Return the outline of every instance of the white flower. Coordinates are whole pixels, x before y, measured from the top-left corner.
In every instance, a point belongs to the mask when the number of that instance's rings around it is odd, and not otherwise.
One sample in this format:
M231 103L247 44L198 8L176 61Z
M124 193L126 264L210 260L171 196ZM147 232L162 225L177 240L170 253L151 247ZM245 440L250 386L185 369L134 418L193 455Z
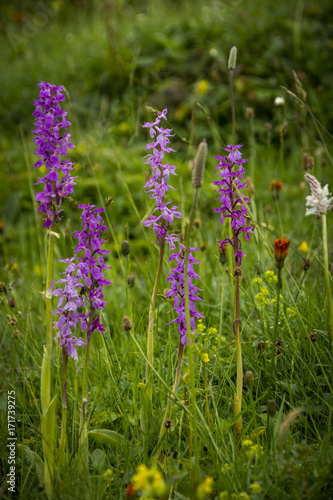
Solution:
M274 105L278 107L280 106L284 106L285 105L285 101L283 97L277 96L279 97L276 97L274 101Z
M333 197L331 197L328 188L328 184L322 189L320 182L312 175L306 172L305 178L309 185L312 194L306 197L306 215L315 215L320 216L326 214L333 200Z

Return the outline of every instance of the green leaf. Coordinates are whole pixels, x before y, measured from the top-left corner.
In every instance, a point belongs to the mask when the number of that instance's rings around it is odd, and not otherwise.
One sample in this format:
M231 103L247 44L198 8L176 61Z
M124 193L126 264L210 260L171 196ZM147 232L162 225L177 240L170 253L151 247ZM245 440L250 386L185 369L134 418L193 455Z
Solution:
M52 482L55 458L55 414L57 399L57 394L51 402L45 412L42 416L42 422L41 429L43 442L44 462L44 484L46 492L50 496L52 489Z
M88 431L88 436L95 440L97 443L112 447L112 448L117 449L123 445L125 439L121 435L114 431L107 429L99 429L95 430Z
M43 484L44 478L44 463L41 458L26 445L18 444L17 447L18 449L23 451L25 457L31 467L35 470L38 480L40 484Z
M100 472L104 467L106 459L106 455L104 451L100 449L95 449L91 456L92 466Z

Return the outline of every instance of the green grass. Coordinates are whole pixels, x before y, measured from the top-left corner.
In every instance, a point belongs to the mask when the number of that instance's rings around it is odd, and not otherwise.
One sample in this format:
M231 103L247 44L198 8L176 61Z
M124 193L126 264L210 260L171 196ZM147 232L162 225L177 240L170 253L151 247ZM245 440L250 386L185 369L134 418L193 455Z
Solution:
M169 262L166 254L157 303L154 354L153 409L150 415L149 435L144 437L140 426L141 384L145 377L148 310L159 255L153 232L140 224L154 204L143 191L146 167L143 158L148 137L141 125L153 115L145 106L168 107L169 125L174 128L173 153L168 160L178 166L172 198L188 216L192 201L191 164L199 141L206 136L208 144L207 166L196 213L201 225L192 230L191 245L197 246L203 319L193 347L200 462L198 476L193 477L188 442L188 428L192 412L186 351L172 416L172 426L164 436L164 462L159 466L168 488L167 499L194 499L198 486L208 476L213 478L212 492L206 498L242 498L242 491L255 499L325 499L333 497L332 409L333 405L332 342L324 277L321 223L315 216L305 217L305 197L308 193L301 164L304 151L315 157L314 176L333 189L331 136L328 131L332 118L329 47L330 24L321 29L330 9L329 2L298 4L293 11L289 2L258 2L203 3L199 0L174 8L174 2L100 2L63 5L45 27L15 51L8 41L8 33L22 33L15 4L2 9L2 37L5 67L0 103L2 127L0 159L1 231L0 278L2 285L0 313L1 381L0 387L1 497L12 497L6 489L7 459L7 391L16 390L16 439L42 458L40 391L40 370L46 333L45 312L46 249L47 240L32 198L38 174L33 167L32 114L39 79L65 85L68 92L72 136L77 179L75 200L102 206L109 195L114 199L107 212L107 265L113 267L105 274L114 283L106 288L105 335L93 333L89 369L88 430L108 429L117 433L107 444L91 434L89 489L77 479L77 459L83 350L79 351L79 361L68 365L68 447L73 458L66 469L57 468L54 483L57 498L126 498L126 488L141 463L151 467L159 447L158 435L176 371L179 335L174 324L167 325L174 317L164 293ZM236 390L236 358L233 329L233 279L230 260L224 267L220 264L216 239L223 237L212 183L216 178L215 157L231 139L231 119L226 58L232 45L237 45L241 73L235 76L237 134L255 189L250 208L257 225L250 243L245 243L241 287L241 334L244 371L254 372L254 388L243 388L243 441L252 440L237 451L234 429L234 394ZM274 238L286 236L292 240L285 265L277 337L283 343L276 358L272 395L278 411L269 420L266 407L269 395L276 287L264 277L267 270L276 272L273 253ZM16 497L26 499L45 498L37 458L22 447L16 450ZM72 232L80 226L79 213L66 201L55 244L55 278L65 269L58 260L72 256L74 244ZM305 72L303 83L314 119L278 86L283 85L297 92L291 69ZM286 97L283 119L289 123L284 142L284 164L281 170L279 143L279 117L273 102L276 94ZM52 392L61 401L61 352L55 343L52 370ZM125 261L119 250L123 239L130 240L128 272L135 275L135 286L129 289L129 308L126 296ZM268 187L273 179L282 179L285 188L275 200ZM268 289L269 304L262 306L256 297L262 285ZM129 315L134 325L130 333L122 331L122 316ZM197 84L205 78L209 81L208 93L196 94ZM253 133L244 109L249 106L255 109ZM305 274L301 264L305 256L311 257L311 267ZM202 354L210 356L206 368L207 384L205 389ZM57 440L60 436L61 405L57 407ZM27 2L22 10L32 17L35 7ZM260 483L261 493L251 494L250 484ZM307 254L297 249L303 239L309 244ZM328 213L328 243L332 235L332 220ZM265 127L266 121L272 124L271 139ZM317 341L311 341L310 332L317 332ZM175 232L181 229L181 222L175 222Z

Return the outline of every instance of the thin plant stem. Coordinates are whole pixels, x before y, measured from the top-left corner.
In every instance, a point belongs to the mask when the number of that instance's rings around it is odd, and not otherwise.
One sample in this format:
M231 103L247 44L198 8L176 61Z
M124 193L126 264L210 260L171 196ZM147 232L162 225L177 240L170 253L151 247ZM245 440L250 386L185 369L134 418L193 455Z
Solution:
M42 366L41 381L41 395L42 417L42 428L44 428L43 422L46 418L46 413L49 408L51 399L51 367L53 340L52 332L53 328L52 315L52 299L50 289L53 279L54 242L54 234L52 234L53 226L52 227L49 236L49 241L47 263L46 292L45 294L46 302L46 349L44 350ZM44 464L44 484L46 493L49 498L51 498L53 494L53 487L52 483L53 473L53 468L55 453L55 449L54 436L49 435L47 440L43 435L42 438L43 442Z
M234 102L233 83L233 70L230 70L230 99L231 103L232 123L232 136L233 144L237 143L236 142L236 128L235 109Z
M47 372L47 380L41 380L41 382L44 386L41 391L43 395L42 404L42 409L44 414L50 404L51 396L51 365L53 341L53 334L52 336L53 328L52 305L52 299L50 289L53 279L53 272L54 264L53 266L54 254L54 235L51 233L49 236L49 243L47 265L46 294L45 292L46 302L46 327L47 331L46 338L46 348L48 357L48 361L49 365Z
M186 242L185 257L184 281L185 295L186 323L188 346L189 368L190 373L189 374L191 394L192 410L190 421L190 430L192 446L194 452L195 462L195 477L198 477L199 469L199 453L197 439L197 420L196 399L195 386L194 365L191 338L190 312L189 305L188 271L189 251L188 241L189 227L187 229L187 236L185 239Z
M193 409L192 415L190 421L190 436L193 444L192 448L194 452L195 460L195 477L198 477L199 469L199 453L197 439L197 429L196 402L195 385L194 366L192 349L191 338L190 312L189 299L188 276L189 246L191 229L192 230L195 213L198 196L198 192L199 188L195 188L193 198L188 224L185 228L185 254L184 277L185 299L186 323L188 346L188 352L189 360L191 397ZM191 469L192 471L192 464Z
M303 271L303 274L300 282L298 288L295 300L295 304L296 303L300 293L300 291L302 287L305 277L307 271Z
M225 274L226 274L224 266L223 265L222 276L222 285L221 296L220 311L220 315L219 334L219 343L221 343L222 332L223 318L223 311L224 297L225 279Z
M208 400L207 381L206 368L206 364L207 363L203 362L203 366L204 382L205 397L206 407L206 413L208 425L209 429L210 427L210 421L209 404Z
M160 241L160 246L159 259L155 281L150 305L149 314L148 328L147 341L147 356L146 373L147 393L149 397L151 404L152 402L152 376L149 365L153 365L154 334L154 313L156 302L157 293L162 269L163 263L165 244L165 234Z
M66 444L66 438L67 416L67 374L68 356L67 352L63 348L63 384L62 407L62 423L61 430L60 445L59 458L63 465L65 464Z
M180 342L179 346L177 367L175 379L171 394L169 399L167 405L162 423L159 435L159 442L161 443L167 428L166 428L165 424L167 420L170 420L173 406L175 399L175 394L180 381L181 373L181 367L182 363L183 355L184 344ZM157 458L159 458L160 453L162 445L162 443L157 454Z
M325 277L325 281L327 292L329 306L330 322L331 335L333 335L333 306L330 282L329 267L328 252L327 229L326 214L322 214L322 229L323 247L324 261ZM333 338L332 340L332 354L333 352Z
M125 282L126 298L127 314L129 317L131 313L130 309L129 290L129 286L127 281L128 277L128 257L126 254L125 259Z
M279 107L278 111L279 121L280 147L280 159L281 177L282 177L284 173L284 135L283 126L282 111Z
M281 271L282 267L278 267L277 278L278 276L277 289L277 296L276 307L275 320L273 334L272 350L271 361L270 377L269 392L269 399L273 398L272 397L272 393L273 379L275 379L276 374L275 373L275 350L277 338L277 333L279 316L280 300L280 294L282 286Z
M239 276L236 276L235 291L235 321L234 325L236 348L237 373L236 378L236 384L235 407L235 416L241 412L242 400L243 378L242 355L241 351L240 330L240 310L239 287ZM242 424L242 418L239 416L236 421L236 440L239 449L241 444Z
M187 439L189 452L189 456L191 456L191 444L189 426L188 416L187 412L185 412L185 416L187 435ZM184 406L187 407L187 402L188 404L187 397L187 389L185 385L184 390Z
M81 459L82 467L82 471L83 477L87 477L89 465L88 442L87 428L86 417L88 397L88 374L89 358L90 348L91 336L89 336L86 343L85 356L83 369L82 390L82 410L80 422L80 436L79 434L80 451L79 451Z

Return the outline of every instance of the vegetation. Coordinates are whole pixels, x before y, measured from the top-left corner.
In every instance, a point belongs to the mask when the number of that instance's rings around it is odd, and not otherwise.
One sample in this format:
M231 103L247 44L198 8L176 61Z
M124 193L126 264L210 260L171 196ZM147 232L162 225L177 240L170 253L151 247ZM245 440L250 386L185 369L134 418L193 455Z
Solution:
M332 2L252 2L248 0L212 1L60 1L35 3L28 0L1 6L2 90L0 97L0 194L1 198L0 311L2 356L0 360L1 498L47 498L42 433L41 368L46 337L46 295L48 237L34 194L41 189L35 184L41 173L33 167L37 159L32 138L34 102L38 97L40 80L64 86L73 151L75 190L71 200L64 200L62 218L54 231L54 280L58 282L77 244L73 234L82 228L77 204L109 205L104 214L105 230L105 277L114 283L104 288L105 306L101 319L107 331L92 333L88 369L87 429L89 442L89 471L82 477L79 449L82 445L82 378L86 365L83 346L78 348L78 360L68 359L66 458L61 461L63 417L63 364L60 346L54 341L51 375L51 394L58 397L55 406L56 455L52 486L55 498L265 499L325 499L333 497L332 405L333 401L332 328L330 314L332 215L327 210L327 254L323 242L323 217L305 214L306 197L311 193L303 175L308 171L333 192L331 132L333 91L331 86ZM185 346L179 380L172 395L178 360L179 335L167 282L173 264L166 249L156 301L152 374L152 404L146 390L148 316L160 252L153 229L142 225L155 206L143 188L149 174L144 158L149 135L143 124L168 107L167 127L174 129L168 162L178 166L171 193L173 202L185 216L173 222L173 232L180 233L193 205L192 168L199 144L206 138L208 149L204 182L198 193L195 218L189 237L191 247L196 247L201 302L196 306L204 318L198 321L191 349ZM229 236L229 224L220 225L215 180L219 181L216 156L224 155L222 148L233 143L228 58L232 46L237 46L237 62L233 75L237 144L241 144L247 181L248 219L255 228L250 242L244 241L239 305L241 352L244 376L241 409L241 440L234 430L240 416L234 413L234 399L239 390L234 325L235 256L229 247L223 260L217 242ZM15 391L15 496L9 489L8 392ZM282 268L275 264L274 241L284 237L291 241ZM123 240L129 241L130 253L122 247ZM165 421L167 404L171 416Z

